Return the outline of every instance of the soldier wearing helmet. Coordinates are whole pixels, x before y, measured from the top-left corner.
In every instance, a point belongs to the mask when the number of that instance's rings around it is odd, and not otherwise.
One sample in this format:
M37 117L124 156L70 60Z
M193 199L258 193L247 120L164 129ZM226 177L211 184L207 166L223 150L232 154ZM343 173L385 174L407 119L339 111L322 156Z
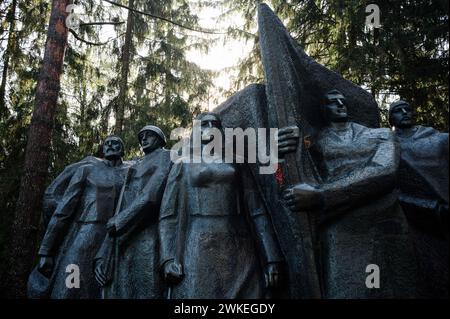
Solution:
M122 202L117 214L110 219L107 224L108 234L96 257L95 268L96 279L103 288L103 298L124 298L143 299L162 298L162 287L157 270L158 251L156 242L157 238L157 224L160 205L168 174L171 167L170 152L163 148L166 144L166 137L159 127L152 125L147 125L140 130L137 137L145 156L129 169L128 180L124 186ZM118 253L110 259L107 251L114 251Z

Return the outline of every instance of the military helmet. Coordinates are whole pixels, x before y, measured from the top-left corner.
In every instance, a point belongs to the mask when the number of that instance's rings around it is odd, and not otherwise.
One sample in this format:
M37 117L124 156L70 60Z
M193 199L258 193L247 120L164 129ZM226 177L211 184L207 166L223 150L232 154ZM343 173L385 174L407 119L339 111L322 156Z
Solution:
M139 131L138 136L139 143L140 143L141 135L146 131L150 131L154 132L157 136L159 136L164 145L161 146L165 146L167 142L166 137L163 132L159 127L152 125L146 125Z

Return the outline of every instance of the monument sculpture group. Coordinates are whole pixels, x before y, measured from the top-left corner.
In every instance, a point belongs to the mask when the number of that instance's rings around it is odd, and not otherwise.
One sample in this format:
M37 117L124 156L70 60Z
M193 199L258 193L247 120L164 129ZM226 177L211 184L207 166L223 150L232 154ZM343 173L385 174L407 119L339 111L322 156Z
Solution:
M251 85L235 94L215 110L198 116L202 138L198 150L210 154L211 162L198 157L191 143L190 161L182 157L172 161L171 151L165 149L166 137L159 127L148 125L136 134L144 154L140 160L128 162L122 160L127 147L118 136L108 136L103 143L104 158L88 157L67 167L49 186L44 197L44 221L47 227L39 252L39 262L29 277L28 292L29 298L158 298L448 298L448 200L448 134L414 124L414 111L406 101L392 102L389 111L390 128L379 128L379 112L373 97L367 92L311 59L295 42L269 7L261 3L258 9L258 22L265 83ZM252 163L236 154L232 163L223 160L222 153L206 145L226 128L279 128L277 149L280 161L275 174L259 174L260 163ZM68 266L78 266L80 284L76 287L67 284Z

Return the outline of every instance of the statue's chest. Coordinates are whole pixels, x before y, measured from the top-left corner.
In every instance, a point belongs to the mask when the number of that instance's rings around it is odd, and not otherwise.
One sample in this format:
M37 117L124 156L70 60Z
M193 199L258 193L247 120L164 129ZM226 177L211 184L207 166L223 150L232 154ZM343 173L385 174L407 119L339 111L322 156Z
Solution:
M195 204L195 208L189 213L193 215L214 216L225 216L234 215L239 212L238 206L239 186L237 182L237 170L233 165L224 163L218 164L193 164L189 172L190 183L193 187L191 196Z
M159 161L154 158L144 158L143 160L132 167L132 172L130 186L139 190L141 190L149 181L152 176L158 171Z
M319 143L319 148L323 162L322 164L329 179L339 178L350 173L354 170L367 165L379 146L379 140L362 136L357 137L332 135L321 139Z
M97 168L90 173L87 178L87 186L95 190L103 192L114 189L116 190L121 188L124 180L125 169L116 167L106 167L104 168Z
M218 185L222 185L222 186L235 184L236 178L236 170L233 165L225 163L215 163L207 164L201 163L203 164L192 164L189 175L191 183L194 187L212 187Z
M378 148L378 140L375 138L369 138L365 136L353 137L350 134L342 136L333 134L329 136L322 138L319 143L320 150L323 156L324 160L332 162L353 159L358 160L366 158L372 154Z

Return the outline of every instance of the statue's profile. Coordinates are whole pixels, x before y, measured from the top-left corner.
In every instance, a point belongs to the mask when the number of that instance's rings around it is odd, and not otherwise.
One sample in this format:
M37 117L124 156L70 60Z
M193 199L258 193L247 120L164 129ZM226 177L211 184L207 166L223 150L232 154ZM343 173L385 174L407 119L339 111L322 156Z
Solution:
M415 125L413 108L406 101L400 100L391 104L389 110L389 121L393 128L401 149L398 182L400 190L400 202L411 227L421 271L420 277L423 281L421 287L421 297L435 297L444 298L449 296L449 242L448 238L449 166L449 133L442 133L430 127Z
M186 163L181 159L174 164L171 170L161 206L159 229L160 239L160 263L164 278L169 286L169 298L262 298L269 293L268 289L275 287L279 284L283 259L271 221L270 217L262 199L259 194L249 170L245 165L226 163L220 157L209 164L203 161ZM221 120L216 113L206 113L197 117L201 122L202 141L201 150L212 138L211 129L222 130Z
M415 262L406 219L398 203L396 191L396 176L399 160L399 149L394 136L389 129L372 129L350 121L348 117L343 94L337 90L332 90L326 93L321 109L323 117L327 124L315 137L311 137L310 151L320 174L320 179L317 185L303 183L292 186L284 192L284 199L291 210L303 215L305 211L311 211L317 223L317 253L320 269L323 298L358 298L403 297L414 296L415 278ZM298 131L294 126L279 130L279 150L281 154L286 154L295 150L299 142ZM382 270L383 286L378 289L370 289L364 284L367 276L366 269L372 263ZM405 288L405 282L409 282Z
M114 211L117 198L123 183L124 166L122 160L124 153L124 142L117 136L112 135L106 138L103 145L105 159L93 162L87 162L78 166L73 174L67 187L50 220L38 253L40 257L38 271L49 280L48 285L48 298L99 298L101 290L94 278L93 265L94 257L106 234L106 223ZM67 287L66 282L68 274L66 270L69 265L77 266L80 282L79 288ZM33 286L31 281L28 287ZM33 276L29 279L33 282Z
M107 223L108 235L96 257L96 279L103 286L104 292L103 298L127 298L138 299L163 298L163 289L157 267L158 257L157 228L159 212L162 197L171 165L170 152L163 148L166 144L166 137L160 128L152 125L147 125L141 129L138 135L139 142L145 155L142 159L129 168L127 181L124 186L123 197L117 215L113 216Z

